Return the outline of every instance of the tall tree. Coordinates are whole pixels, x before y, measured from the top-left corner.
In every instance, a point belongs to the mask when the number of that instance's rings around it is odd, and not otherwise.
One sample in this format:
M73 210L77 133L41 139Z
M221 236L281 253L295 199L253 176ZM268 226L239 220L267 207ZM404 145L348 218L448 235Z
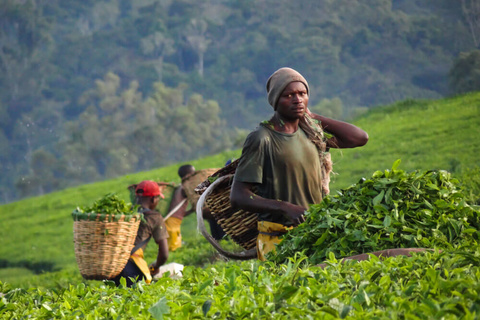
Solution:
M169 55L175 53L174 46L174 41L166 36L164 33L156 31L141 40L142 51L147 57L151 59L156 72L158 81L162 81L163 66L164 58Z
M461 2L463 13L468 24L469 28L475 47L480 48L480 0L461 0Z
M203 77L204 71L204 55L211 41L207 36L207 31L208 25L206 21L202 19L195 19L197 18L191 20L185 31L185 36L188 43L197 55L198 60L197 65L198 72L201 78Z

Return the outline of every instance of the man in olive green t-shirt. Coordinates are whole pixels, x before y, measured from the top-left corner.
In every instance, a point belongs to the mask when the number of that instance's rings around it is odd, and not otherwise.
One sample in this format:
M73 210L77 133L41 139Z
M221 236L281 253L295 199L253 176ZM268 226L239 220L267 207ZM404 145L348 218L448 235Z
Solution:
M308 111L309 87L307 82L301 74L290 68L281 68L271 75L267 82L268 101L274 109L274 113L270 120L262 122L258 128L249 134L245 142L235 175L230 197L233 207L257 213L259 235L257 239L257 251L259 259L264 260L265 254L274 249L280 241L279 236L304 221L304 213L310 204L319 203L322 199L322 159L319 155L318 145L313 143L299 126L300 121L308 116L319 123L320 129L329 133L330 138L325 138L324 144L327 148L352 148L365 145L369 139L367 133L354 125L315 114Z
M249 135L244 144L242 157L236 171L235 181L257 184L256 194L266 199L277 199L300 205L304 208L313 203L320 203L322 199L321 178L321 165L316 148L301 129L291 134L276 131L268 125L262 123L253 134ZM259 220L279 223L287 226L294 225L293 221L284 215L277 215L270 211L257 213Z

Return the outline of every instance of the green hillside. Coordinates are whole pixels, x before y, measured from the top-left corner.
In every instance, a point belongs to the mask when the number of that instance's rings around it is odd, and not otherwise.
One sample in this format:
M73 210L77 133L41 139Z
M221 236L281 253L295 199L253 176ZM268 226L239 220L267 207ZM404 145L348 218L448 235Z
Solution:
M334 171L339 174L334 176L331 187L332 191L358 181L361 177L369 176L376 170L388 169L397 158L402 160L400 168L407 171L417 169L446 169L461 177L470 172L477 172L480 165L480 93L476 93L449 99L429 101L403 101L390 106L376 108L354 122L369 133L370 139L366 146L358 149L333 151ZM127 186L145 179L164 181L179 182L175 171L181 163L146 172L128 175L117 179L86 185L61 191L0 206L0 215L2 222L0 233L0 281L5 281L15 286L29 287L28 286L48 283L50 272L62 272L62 276L65 281L78 282L81 278L76 267L73 244L71 211L77 207L89 204L106 193L113 192L128 200ZM193 215L187 218L182 226L184 235L185 247L171 254L169 261L173 261L189 265L202 265L211 261L214 251L196 230L195 219ZM190 162L198 169L222 166L227 159L239 156L240 150L235 150ZM154 258L155 252L147 249L147 261ZM40 277L31 277L39 273L46 273Z
M366 146L356 149L333 150L334 171L339 174L332 176L333 188L343 188L357 181L361 177L371 175L375 170L389 168L395 160L401 159L401 168L406 171L417 170L442 169L447 170L458 176L480 166L480 93L475 93L454 98L431 101L427 100L421 101L410 100L399 102L393 105L373 109L354 123L369 133L369 141Z

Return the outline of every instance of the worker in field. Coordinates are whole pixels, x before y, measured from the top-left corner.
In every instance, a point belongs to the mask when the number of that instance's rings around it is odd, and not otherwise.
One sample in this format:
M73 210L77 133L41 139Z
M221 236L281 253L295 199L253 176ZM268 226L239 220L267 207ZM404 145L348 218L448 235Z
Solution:
M189 202L185 189L186 188L185 184L182 184L176 188L173 194L168 212L176 211L171 216L166 219L165 223L169 234L168 245L170 251L174 251L181 247L182 243L181 228L182 220L187 216L196 210L196 203ZM219 225L218 225L208 209L205 209L203 217L209 221L212 237L217 240L221 239L225 234ZM184 181L189 177L195 173L195 167L189 164L179 166L178 173L179 177ZM191 209L188 209L189 205Z
M164 196L161 192L158 184L153 181L147 180L137 184L135 190L136 202L139 206L139 212L143 213L144 218L140 223L131 256L122 272L114 280L118 286L122 277L126 278L127 282L127 286L131 286L135 281L144 280L148 283L152 282L152 277L158 273L160 268L167 260L169 255L168 244L168 233L162 215L156 209L159 202ZM152 237L158 247L158 251L156 261L148 265L144 258L144 251L148 243Z
M184 218L196 210L192 207L188 210L189 203L186 194L181 185L174 190L168 211L169 212L175 211L165 222L168 234L169 234L168 243L168 247L170 251L174 251L181 247L182 243L181 229L181 225ZM178 170L178 175L182 178L196 171L192 165L183 165Z
M269 121L264 121L246 138L233 181L230 198L233 207L258 214L258 223L257 252L259 260L265 260L265 254L273 250L280 241L279 237L292 228L305 221L304 214L310 204L320 203L324 195L329 192L328 187L331 162L329 148L352 148L365 145L369 139L367 133L354 125L312 113L308 108L310 89L306 79L298 72L290 68L281 68L272 74L268 80L266 86L269 103L275 111Z

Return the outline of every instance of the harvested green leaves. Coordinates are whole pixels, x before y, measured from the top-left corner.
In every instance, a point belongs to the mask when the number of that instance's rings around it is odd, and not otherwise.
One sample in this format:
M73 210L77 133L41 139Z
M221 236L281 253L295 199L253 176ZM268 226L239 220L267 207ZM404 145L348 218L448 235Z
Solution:
M273 130L274 128L274 127L273 123L269 122L271 121L265 120L261 122L263 124L272 128Z
M214 176L210 176L206 179L208 179L209 183L211 183L215 182L218 178L218 176L212 177Z
M90 206L78 207L71 213L75 221L80 220L95 220L99 219L101 221L117 221L122 218L126 221L128 221L133 217L137 217L138 215L135 207L121 199L115 193L109 193L96 201Z
M312 205L307 213L306 222L289 232L277 249L277 255L269 257L276 262L284 262L296 252L304 252L312 263L323 262L331 251L337 258L363 253L393 248L419 247L448 249L467 241L477 241L480 237L480 211L478 207L469 205L459 189L459 182L451 177L448 172L431 170L424 172L415 171L410 173L397 169L400 161L394 163L392 170L377 171L368 179L364 179L333 196L327 196L321 204Z

